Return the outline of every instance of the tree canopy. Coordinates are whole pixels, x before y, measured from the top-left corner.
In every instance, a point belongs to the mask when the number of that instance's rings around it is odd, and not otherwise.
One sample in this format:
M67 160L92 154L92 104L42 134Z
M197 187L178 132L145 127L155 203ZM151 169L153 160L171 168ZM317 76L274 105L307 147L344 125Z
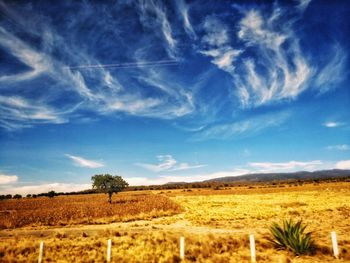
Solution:
M107 193L109 197L109 203L113 202L112 201L112 197L113 193L117 193L121 191L128 186L128 184L122 177L117 175L113 176L109 174L99 174L92 176L92 178L91 179L93 183L92 185L93 189L97 189L101 192Z

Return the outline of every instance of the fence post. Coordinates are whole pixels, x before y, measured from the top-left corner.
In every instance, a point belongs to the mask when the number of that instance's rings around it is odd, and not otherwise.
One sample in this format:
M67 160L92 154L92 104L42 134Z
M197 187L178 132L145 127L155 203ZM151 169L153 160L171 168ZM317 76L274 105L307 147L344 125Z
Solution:
M40 243L39 252L38 263L42 263L43 259L44 242L42 240Z
M334 255L337 260L339 257L339 253L337 241L336 232L334 231L332 231L331 234L332 243Z
M252 263L255 263L256 262L256 258L255 243L254 235L252 234L249 235L250 244L251 260Z
M180 237L180 259L183 260L184 260L185 256L185 241L184 237Z
M108 239L107 246L107 262L110 262L111 260L111 252L112 240L110 239Z

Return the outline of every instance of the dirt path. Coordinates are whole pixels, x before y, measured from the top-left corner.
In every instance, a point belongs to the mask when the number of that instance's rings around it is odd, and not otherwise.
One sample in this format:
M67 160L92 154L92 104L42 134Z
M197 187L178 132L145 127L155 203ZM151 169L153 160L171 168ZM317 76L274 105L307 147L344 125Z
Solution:
M84 233L90 236L98 235L104 232L112 231L136 233L165 231L168 232L179 233L202 234L206 234L213 233L211 234L247 233L247 229L232 229L216 228L204 226L195 226L191 224L191 222L184 218L184 213L172 216L162 217L150 220L136 220L136 221L94 225L77 225L61 227L28 227L17 229L8 229L0 231L0 239L3 239L17 237L52 237L58 234L64 234L67 236L80 236Z

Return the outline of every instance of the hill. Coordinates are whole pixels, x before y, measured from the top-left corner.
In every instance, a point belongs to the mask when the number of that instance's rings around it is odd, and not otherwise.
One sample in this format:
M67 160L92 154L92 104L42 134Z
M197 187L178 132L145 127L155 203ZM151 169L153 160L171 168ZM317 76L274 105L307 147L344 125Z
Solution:
M242 175L241 176L221 177L203 181L204 182L218 182L222 183L237 182L263 182L284 180L302 180L323 179L345 177L350 176L350 170L332 169L334 170L326 170L316 171L312 172L304 171L289 173L258 173Z

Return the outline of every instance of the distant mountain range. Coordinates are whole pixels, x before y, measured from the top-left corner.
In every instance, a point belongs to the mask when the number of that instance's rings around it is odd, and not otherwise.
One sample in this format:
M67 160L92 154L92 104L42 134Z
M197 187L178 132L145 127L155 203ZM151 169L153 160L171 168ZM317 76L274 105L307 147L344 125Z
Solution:
M221 177L203 181L204 182L217 182L221 183L240 182L266 182L270 181L293 180L304 180L336 178L341 177L345 177L350 176L350 170L332 169L334 170L323 170L311 172L304 171L288 173L262 173L248 174L239 176L235 176Z

